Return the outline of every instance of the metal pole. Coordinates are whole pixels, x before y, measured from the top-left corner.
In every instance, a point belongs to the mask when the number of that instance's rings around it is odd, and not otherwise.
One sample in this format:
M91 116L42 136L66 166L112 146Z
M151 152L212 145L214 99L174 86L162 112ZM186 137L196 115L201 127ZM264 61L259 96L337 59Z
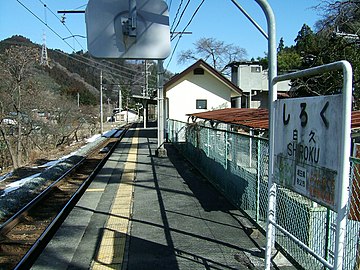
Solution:
M249 167L252 167L252 141L253 141L252 139L254 135L254 131L251 127L250 130L249 135L250 133L249 142Z
M149 96L148 95L148 69L147 60L144 60L145 66L145 83L143 95L145 97Z
M137 19L136 4L136 0L129 0L129 18L130 22L129 27L130 25L129 34L129 35L135 37L136 35L136 23Z
M257 152L258 150L257 157L257 182L256 201L256 222L259 223L260 205L260 178L261 174L260 169L262 164L261 159L261 142L259 138L257 140Z
M341 145L340 156L342 157L338 185L339 196L337 208L336 233L335 238L335 252L334 269L341 270L343 269L343 262L344 254L345 240L347 217L347 205L349 197L349 178L350 168L349 163L351 139L351 117L352 83L352 68L349 62L345 61L340 61L343 67L343 109L345 110L343 113L344 117L342 123L342 131L340 136L342 144Z
M157 92L158 102L157 100L158 106L158 156L159 156L163 157L167 155L166 153L166 149L164 147L164 130L165 126L164 107L164 102L163 83L164 71L163 64L163 60L158 60L158 88Z
M129 121L128 117L129 119L128 115L129 117L129 97L127 97L127 101L126 112L127 110L126 119L126 123L130 122Z
M266 238L265 265L265 269L270 270L271 262L271 254L275 239L275 228L273 224L276 218L275 212L276 208L276 185L273 181L274 165L274 131L275 127L274 110L274 102L277 98L277 87L273 84L273 80L277 75L277 61L276 38L276 27L274 14L270 6L266 0L254 0L257 2L264 12L267 20L268 32L268 48L269 70L269 110L269 161L268 192L268 215L266 227Z
M146 128L147 126L147 100L145 98L148 94L148 81L147 66L147 62L148 61L144 60L145 70L145 83L143 91L144 113L144 120L143 127Z
M147 128L147 102L144 98L143 103L143 128Z
M118 89L118 103L119 113L121 113L122 107L122 94L120 85L117 85Z
M101 136L103 133L103 84L102 80L103 76L102 73L102 69L100 72L100 122Z
M275 16L270 6L266 0L255 0L262 9L265 14L267 20L268 34L265 33L259 26L240 6L235 0L231 0L268 40L268 49L269 71L268 83L269 87L269 160L268 193L268 216L266 228L267 237L265 260L265 269L270 270L271 262L271 254L275 239L275 228L272 222L275 223L276 197L276 185L273 181L274 163L273 157L274 153L274 130L275 126L274 111L274 102L277 98L277 86L273 84L272 80L277 76L277 62L276 39L276 33ZM250 93L250 103L251 101L251 91Z
M327 261L318 255L304 244L300 244L305 250L311 254L326 266L326 268L340 270L342 269L344 253L346 226L347 216L346 214L347 210L346 208L349 197L349 175L350 169L349 162L351 139L350 135L351 117L352 82L352 66L345 60L336 62L291 73L278 76L272 81L275 83L281 81L314 75L339 69L343 69L343 84L342 105L343 107L340 138L340 157L342 157L341 163L339 169L339 177L337 185L336 210L337 214L336 223L334 259L334 265L330 265ZM287 235L294 240L295 237L291 235ZM286 233L286 232L277 225L279 229Z

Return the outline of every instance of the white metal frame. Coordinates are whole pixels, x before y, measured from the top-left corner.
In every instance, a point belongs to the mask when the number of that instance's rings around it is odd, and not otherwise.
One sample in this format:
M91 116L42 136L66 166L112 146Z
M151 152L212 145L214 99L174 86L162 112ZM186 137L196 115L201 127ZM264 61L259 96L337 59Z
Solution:
M270 143L269 179L268 182L268 199L269 203L268 210L266 258L266 269L270 269L270 263L272 246L275 241L275 237L272 231L274 228L278 229L311 254L325 266L331 269L341 270L343 265L343 259L345 240L347 213L346 209L349 196L349 179L350 165L349 161L350 153L351 112L352 86L352 68L349 62L345 61L339 61L333 63L296 72L275 77L271 81L272 92L275 98L272 102L270 113L270 130L274 131L274 123L278 120L275 119L274 106L277 91L275 87L278 82L286 80L310 76L336 70L343 70L342 106L343 110L342 115L343 120L342 125L340 141L341 151L340 156L342 157L341 162L338 185L337 189L339 193L338 198L336 226L335 241L335 256L334 265L331 264L282 227L276 223L275 215L276 203L276 185L273 180L274 158L274 144Z

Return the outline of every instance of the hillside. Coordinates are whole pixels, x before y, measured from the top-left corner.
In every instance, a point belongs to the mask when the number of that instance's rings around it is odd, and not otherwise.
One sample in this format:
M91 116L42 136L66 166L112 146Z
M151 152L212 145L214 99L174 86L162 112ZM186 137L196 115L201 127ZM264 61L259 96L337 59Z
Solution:
M115 85L120 85L124 100L126 100L134 94L141 95L144 84L144 66L143 61L127 61L122 59L102 60L102 61L93 59L86 53L80 51L68 54L59 50L48 49L47 53L49 61L49 67L44 67L38 66L39 73L42 73L42 80L47 84L52 86L54 82L59 85L52 90L56 91L60 91L61 94L67 96L71 99L76 98L78 92L80 95L80 104L87 105L94 105L98 104L99 97L100 77L100 72L103 72L104 100L110 99L115 102L117 99L117 92L112 91ZM0 42L0 55L12 46L20 46L36 48L39 52L39 59L41 54L41 45L31 42L28 38L21 36L14 36ZM150 71L148 87L152 89L156 88L156 65L152 64L148 71ZM135 103L129 99L130 105Z
M48 65L41 65L41 45L34 43L22 36L14 36L0 42L0 171L9 168L18 168L25 164L29 164L40 157L48 156L52 152L59 152L76 142L80 142L86 137L99 133L100 125L99 111L100 87L100 74L102 74L103 96L103 121L111 117L114 109L119 106L118 101L119 89L122 94L122 108L136 108L136 101L131 95L141 95L145 85L145 74L147 74L149 94L155 96L157 67L155 62L148 61L146 65L144 61L106 60L92 59L88 54L81 51L68 54L58 50L47 49Z

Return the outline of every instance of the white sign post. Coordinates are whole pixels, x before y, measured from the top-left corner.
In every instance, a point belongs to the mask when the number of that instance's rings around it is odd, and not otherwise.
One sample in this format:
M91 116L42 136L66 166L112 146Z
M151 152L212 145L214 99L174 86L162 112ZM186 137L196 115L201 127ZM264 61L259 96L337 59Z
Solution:
M284 186L336 211L337 200L336 196L339 179L339 173L341 164L339 131L341 130L342 118L342 95L336 95L332 96L327 96L300 98L282 99L276 101L275 112L275 116L277 120L275 130L276 130L274 156L274 181L278 184Z
M333 63L275 77L272 81L272 86L281 81L311 76L337 70L342 70L343 76L343 84L342 93L337 95L281 100L272 101L272 108L270 112L270 124L274 133L269 145L273 145L273 151L270 151L269 168L274 168L273 173L269 175L269 197L268 222L321 262L324 266L330 269L342 270L345 244L345 238L347 214L347 205L349 197L350 149L350 135L352 88L352 66L346 61L339 61ZM276 223L276 193L273 188L277 184L284 186L332 209L337 212L336 219L334 263L329 262L294 236L285 228ZM267 243L266 262L270 261L271 245L275 239L272 232L267 231Z

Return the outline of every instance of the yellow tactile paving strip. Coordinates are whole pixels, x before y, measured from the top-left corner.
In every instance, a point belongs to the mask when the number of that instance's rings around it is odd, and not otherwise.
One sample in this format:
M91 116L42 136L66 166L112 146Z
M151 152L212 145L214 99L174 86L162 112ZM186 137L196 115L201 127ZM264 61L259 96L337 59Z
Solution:
M103 230L100 242L100 246L92 264L92 270L115 269L122 269L124 261L126 238L128 232L132 203L133 187L133 183L135 176L135 170L137 157L138 135L138 130L136 130L134 135L121 179L119 187L112 205L108 220L105 227Z
M86 192L102 192L105 190L102 188L91 188L93 189L90 188L85 191Z

